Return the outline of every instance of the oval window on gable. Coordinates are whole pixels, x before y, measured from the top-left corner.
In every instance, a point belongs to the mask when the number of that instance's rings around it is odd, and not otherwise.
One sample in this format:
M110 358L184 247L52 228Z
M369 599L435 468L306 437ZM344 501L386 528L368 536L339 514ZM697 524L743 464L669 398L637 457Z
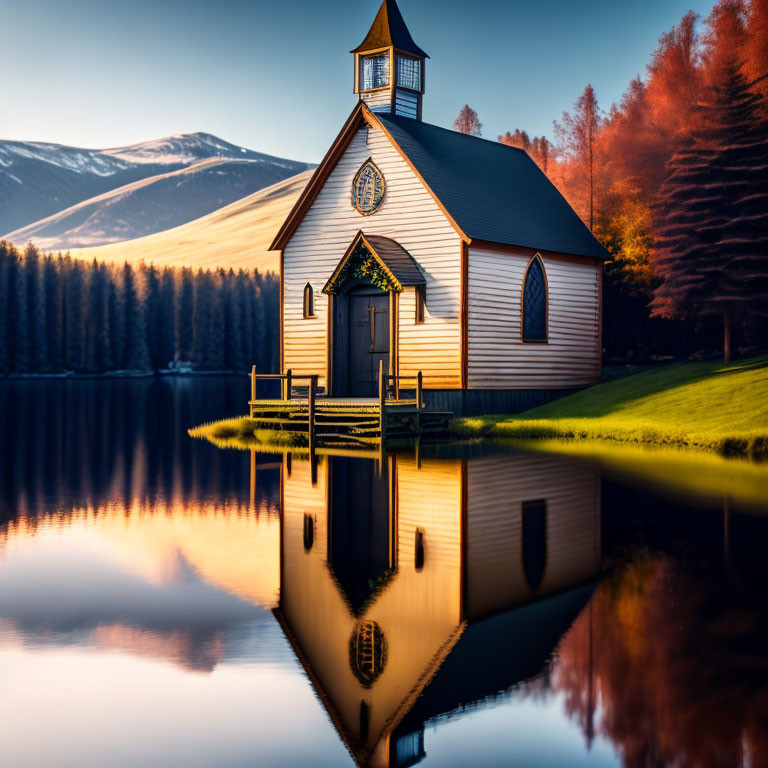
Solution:
M524 342L547 342L547 315L548 309L547 286L544 268L541 258L538 254L530 261L525 274L522 301L522 337Z
M386 192L386 187L383 175L373 161L369 159L360 168L354 178L352 194L353 204L357 211L363 215L369 215L376 212L382 203Z

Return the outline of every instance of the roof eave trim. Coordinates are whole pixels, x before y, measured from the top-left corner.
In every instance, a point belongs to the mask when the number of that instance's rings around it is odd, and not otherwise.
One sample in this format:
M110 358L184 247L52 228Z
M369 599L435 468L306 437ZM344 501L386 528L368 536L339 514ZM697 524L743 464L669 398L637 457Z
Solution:
M404 151L387 129L386 127L371 110L365 107L367 116L369 116L371 122L378 126L423 185L426 190L433 199L461 239L468 244L471 242L471 238L466 234L446 208Z
M341 155L352 140L357 123L361 120L380 129L398 153L408 165L445 216L462 241L469 244L471 239L461 228L442 203L404 151L383 124L363 101L360 101L353 110L328 152L316 169L307 185L278 232L268 250L282 250L298 227L306 212L316 198Z
M351 112L344 125L326 154L318 166L291 210L281 226L268 249L270 251L282 250L300 223L306 211L318 195L328 177L337 164L339 158L351 141L358 123L368 114L372 114L364 102L360 101Z
M551 249L515 243L489 240L480 238L471 238L468 245L478 248L489 247L501 250L524 249L534 252L546 253L559 255L593 259L606 261L613 258L609 251L596 241L603 252L601 255L594 253L589 253Z

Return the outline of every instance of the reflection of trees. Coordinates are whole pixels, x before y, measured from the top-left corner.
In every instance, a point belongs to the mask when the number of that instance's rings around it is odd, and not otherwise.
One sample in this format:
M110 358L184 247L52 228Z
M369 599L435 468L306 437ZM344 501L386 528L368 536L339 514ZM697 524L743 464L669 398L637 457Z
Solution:
M598 587L591 606L583 611L563 640L552 676L552 686L565 694L566 712L580 723L589 741L593 719L595 730L613 742L628 768L663 765L708 767L768 766L768 656L765 651L768 621L755 606L754 594L747 591L757 585L722 576L722 572L684 571L671 557L644 554L635 558Z

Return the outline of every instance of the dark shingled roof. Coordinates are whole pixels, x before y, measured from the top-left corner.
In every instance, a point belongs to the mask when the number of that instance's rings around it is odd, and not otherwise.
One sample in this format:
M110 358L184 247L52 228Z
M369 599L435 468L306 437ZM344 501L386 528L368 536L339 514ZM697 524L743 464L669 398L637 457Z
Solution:
M364 236L379 257L389 269L402 286L410 286L425 285L426 281L419 269L415 260L400 244L389 238L382 236L365 234Z
M377 114L376 119L380 121L462 231L470 238L549 251L603 258L610 256L556 188L524 150L403 117Z
M595 585L589 584L476 623L471 621L457 643L414 705L399 723L396 736L419 730L428 722L499 694L515 685L534 677L544 668L554 649L593 595Z
M384 0L370 29L364 40L357 48L353 49L350 53L363 53L369 51L392 46L400 51L420 57L429 58L427 54L415 43L405 23L395 0Z

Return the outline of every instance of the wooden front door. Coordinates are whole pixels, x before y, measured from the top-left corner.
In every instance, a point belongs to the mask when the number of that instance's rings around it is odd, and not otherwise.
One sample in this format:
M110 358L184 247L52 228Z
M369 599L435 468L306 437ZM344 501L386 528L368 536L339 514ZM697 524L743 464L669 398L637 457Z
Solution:
M372 397L378 393L378 380L379 360L383 361L384 371L388 373L390 324L389 311L389 295L376 289L364 289L350 293L348 309L349 325L349 343L348 347L349 361L349 395L355 397Z

